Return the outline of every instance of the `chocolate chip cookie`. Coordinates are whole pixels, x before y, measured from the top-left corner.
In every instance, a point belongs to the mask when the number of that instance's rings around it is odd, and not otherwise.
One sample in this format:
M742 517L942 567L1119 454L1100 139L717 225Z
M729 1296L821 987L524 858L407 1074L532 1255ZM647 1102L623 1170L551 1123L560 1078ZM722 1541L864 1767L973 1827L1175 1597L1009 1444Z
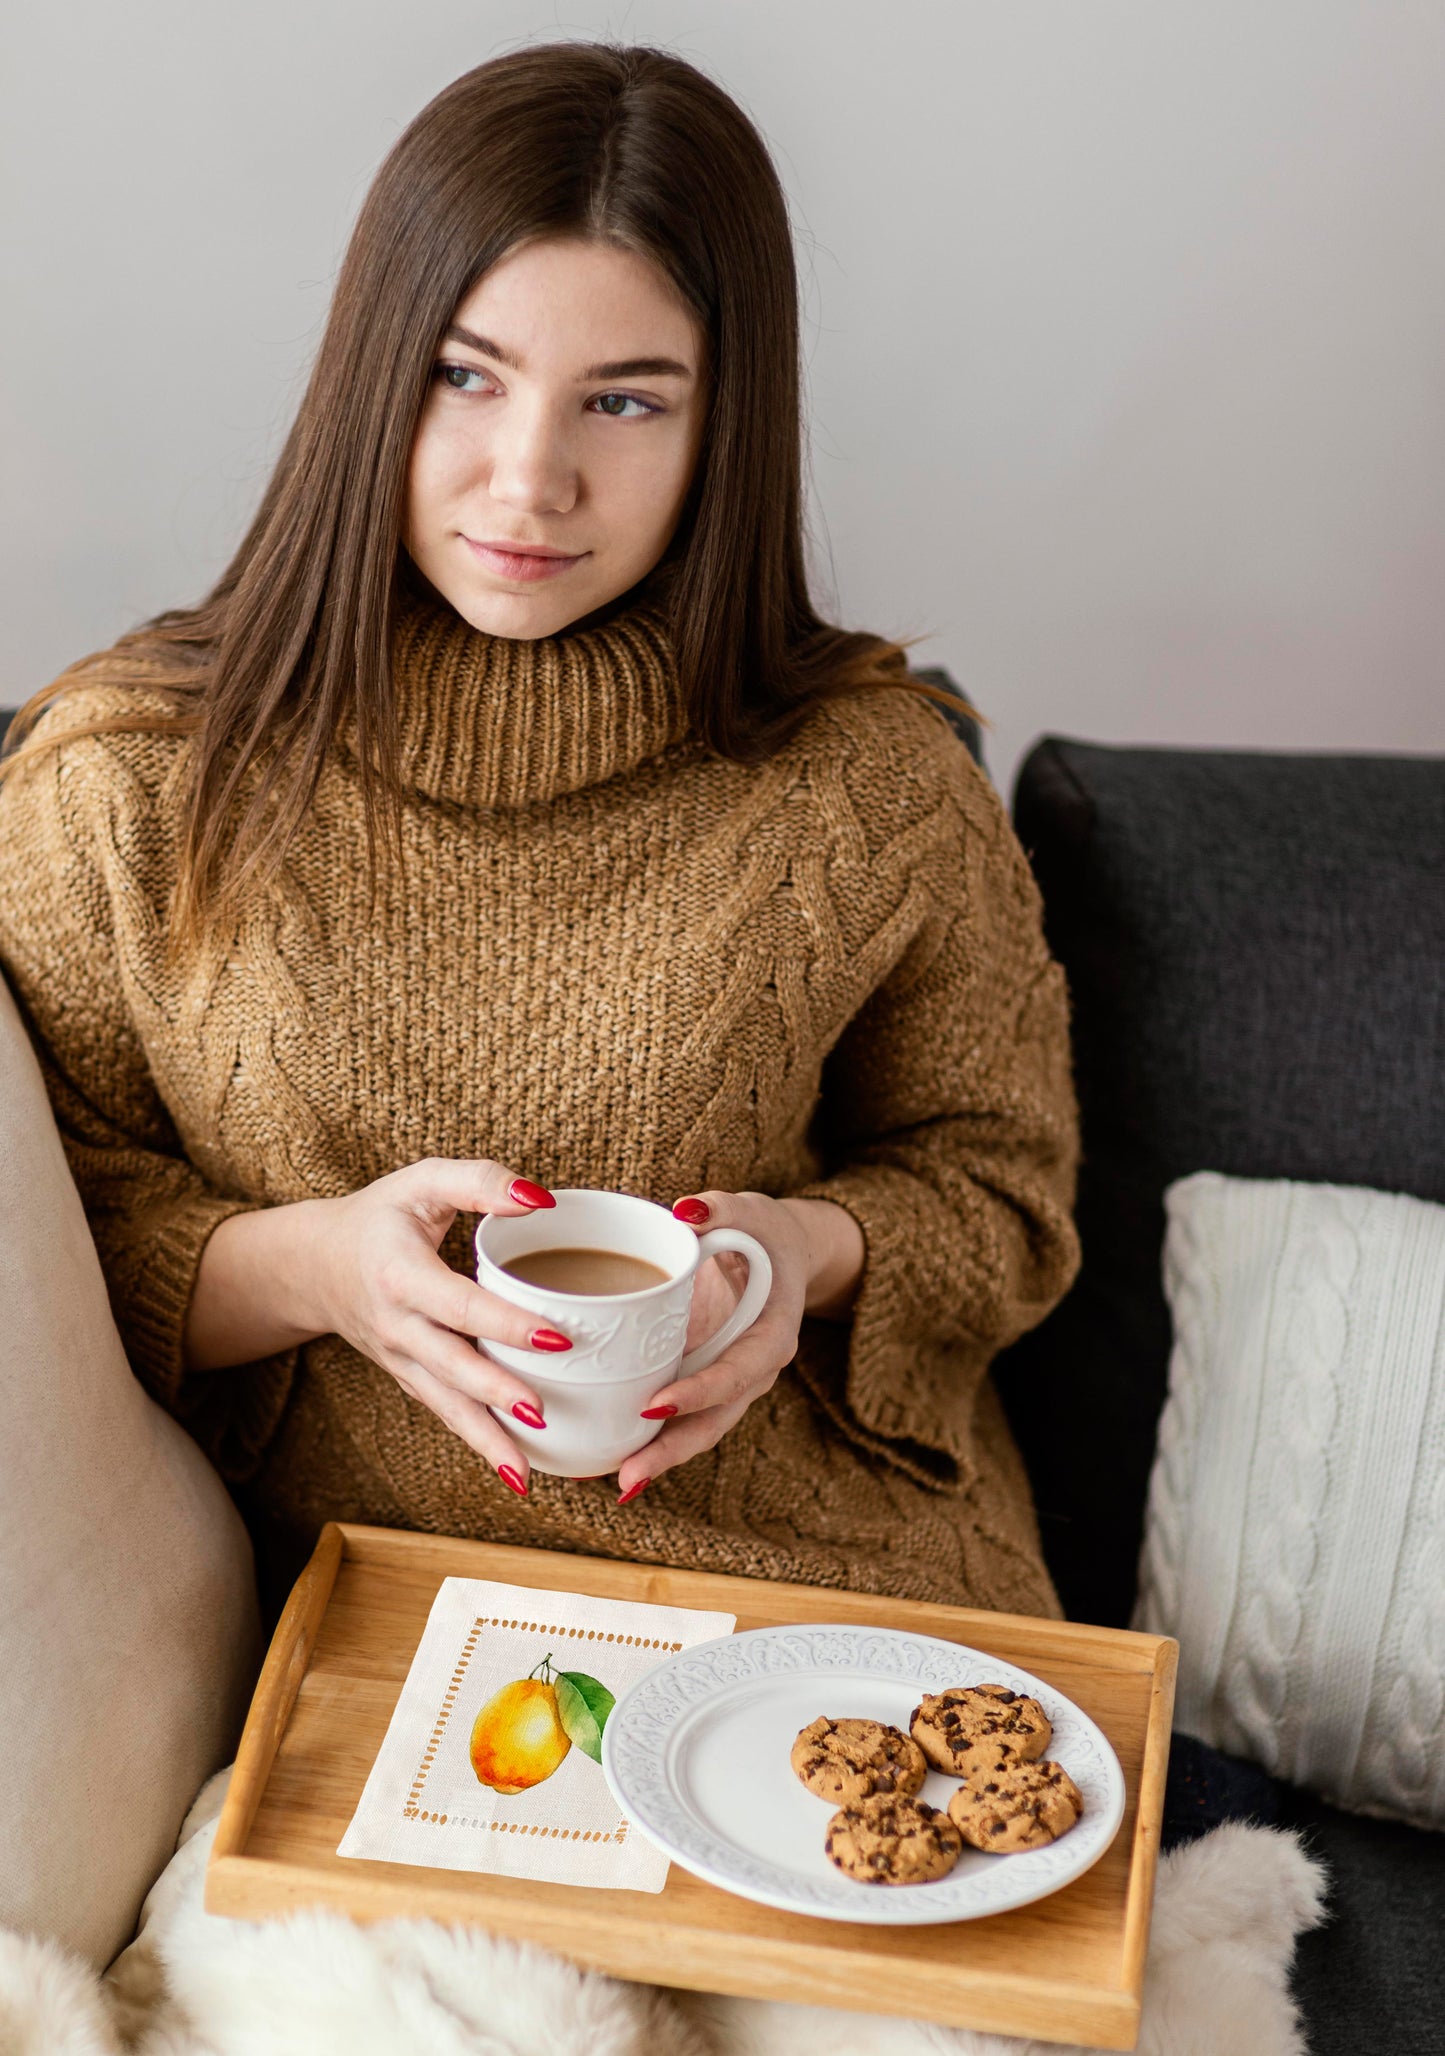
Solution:
M950 1798L947 1816L967 1842L979 1849L995 1853L1012 1853L1045 1846L1073 1827L1081 1816L1084 1802L1075 1783L1056 1761L1009 1762L996 1769L978 1774Z
M875 1720L818 1718L800 1732L792 1748L790 1760L795 1773L811 1792L837 1806L864 1799L876 1793L910 1797L922 1787L927 1768L921 1747L897 1728Z
M950 1689L936 1695L925 1695L910 1717L910 1732L932 1767L966 1779L1007 1762L1026 1762L1042 1757L1053 1735L1050 1722L1038 1702L996 1683Z
M959 1830L944 1813L917 1799L881 1793L842 1807L829 1822L824 1848L831 1861L848 1876L860 1882L887 1885L921 1884L937 1880L952 1870L963 1850Z

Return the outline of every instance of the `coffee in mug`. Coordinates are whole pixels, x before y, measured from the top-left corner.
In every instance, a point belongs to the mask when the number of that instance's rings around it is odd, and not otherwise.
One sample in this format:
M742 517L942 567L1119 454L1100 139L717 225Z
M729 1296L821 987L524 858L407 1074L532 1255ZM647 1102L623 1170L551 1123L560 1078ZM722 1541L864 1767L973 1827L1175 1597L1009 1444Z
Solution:
M652 1288L668 1281L669 1273L659 1265L615 1251L582 1247L555 1247L526 1252L501 1263L499 1268L527 1283L579 1295L614 1296Z
M659 1390L711 1363L758 1318L771 1291L772 1273L767 1253L756 1238L734 1229L712 1229L700 1236L660 1205L633 1195L574 1187L554 1191L555 1207L523 1215L484 1215L475 1238L478 1283L571 1338L570 1351L545 1354L483 1339L478 1350L523 1376L542 1402L546 1429L530 1430L502 1406L490 1409L537 1471L576 1477L606 1474L656 1436L663 1423L640 1418ZM694 1278L701 1261L720 1250L738 1251L748 1258L748 1282L734 1310L709 1340L684 1354ZM531 1267L543 1258L552 1275L542 1280Z

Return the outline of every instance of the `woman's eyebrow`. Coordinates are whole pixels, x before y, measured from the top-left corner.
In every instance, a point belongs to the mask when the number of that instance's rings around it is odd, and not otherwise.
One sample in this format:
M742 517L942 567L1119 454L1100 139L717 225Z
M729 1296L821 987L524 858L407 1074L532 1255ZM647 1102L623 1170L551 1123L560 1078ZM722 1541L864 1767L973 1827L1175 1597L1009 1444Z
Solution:
M581 374L579 384L596 380L641 377L675 377L690 379L693 374L688 366L677 360L664 357L639 357L594 364ZM512 369L522 369L520 361L514 354L492 340L454 322L447 328L445 340L457 342Z

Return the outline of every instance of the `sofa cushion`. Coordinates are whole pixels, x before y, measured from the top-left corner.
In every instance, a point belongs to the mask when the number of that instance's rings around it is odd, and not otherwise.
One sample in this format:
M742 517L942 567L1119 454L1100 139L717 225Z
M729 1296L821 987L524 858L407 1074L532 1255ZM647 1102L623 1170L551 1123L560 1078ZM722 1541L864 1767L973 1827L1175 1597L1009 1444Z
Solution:
M194 1444L133 1380L112 1318L103 1277L33 1052L8 986L0 978L0 1183L7 1199L0 1248L0 1392L0 1925L57 1939L101 1966L129 1939L142 1898L170 1856L183 1817L203 1780L233 1753L257 1659L259 1634L249 1542L223 1487Z
M1035 747L1019 773L1013 814L1043 891L1049 940L1070 981L1084 1148L1078 1210L1084 1262L1077 1284L1048 1320L998 1361L997 1380L1033 1480L1049 1564L1070 1615L1123 1625L1132 1607L1147 1485L1171 1342L1160 1274L1166 1185L1197 1170L1360 1186L1445 1201L1445 1102L1439 1056L1445 1044L1445 759L1301 756L1099 747L1051 737Z
M1137 1626L1180 1639L1176 1716L1186 1730L1349 1807L1445 1830L1445 1206L1359 1188L1228 1178L1204 1171L1168 1188L1164 1273L1175 1339L1148 1504Z
M1365 2056L1377 2050L1392 2056L1440 2056L1445 2042L1445 1852L1438 1834L1339 1811L1312 1794L1278 1784L1276 1824L1301 1832L1307 1853L1323 1861L1330 1872L1325 1925L1298 1939L1292 1984L1304 2015L1309 2056Z

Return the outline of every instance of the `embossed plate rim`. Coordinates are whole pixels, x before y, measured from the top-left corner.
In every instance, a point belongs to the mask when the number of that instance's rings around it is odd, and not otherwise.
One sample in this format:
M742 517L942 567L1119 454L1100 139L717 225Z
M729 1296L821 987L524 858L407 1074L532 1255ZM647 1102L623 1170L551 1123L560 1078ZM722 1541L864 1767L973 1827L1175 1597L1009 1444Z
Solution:
M1026 1905L1060 1890L1093 1866L1112 1845L1125 1812L1125 1782L1117 1756L1101 1730L1066 1694L1019 1666L968 1645L898 1629L818 1622L755 1628L696 1645L659 1664L617 1701L603 1732L603 1771L627 1818L684 1868L707 1882L760 1904L817 1918L877 1925L929 1925L983 1917ZM1050 1751L1079 1783L1087 1809L1076 1828L1043 1849L992 1858L926 1886L868 1887L843 1877L810 1879L782 1864L768 1862L697 1822L672 1781L668 1738L750 1684L785 1673L823 1678L853 1675L925 1690L996 1680L1038 1698L1056 1729Z

